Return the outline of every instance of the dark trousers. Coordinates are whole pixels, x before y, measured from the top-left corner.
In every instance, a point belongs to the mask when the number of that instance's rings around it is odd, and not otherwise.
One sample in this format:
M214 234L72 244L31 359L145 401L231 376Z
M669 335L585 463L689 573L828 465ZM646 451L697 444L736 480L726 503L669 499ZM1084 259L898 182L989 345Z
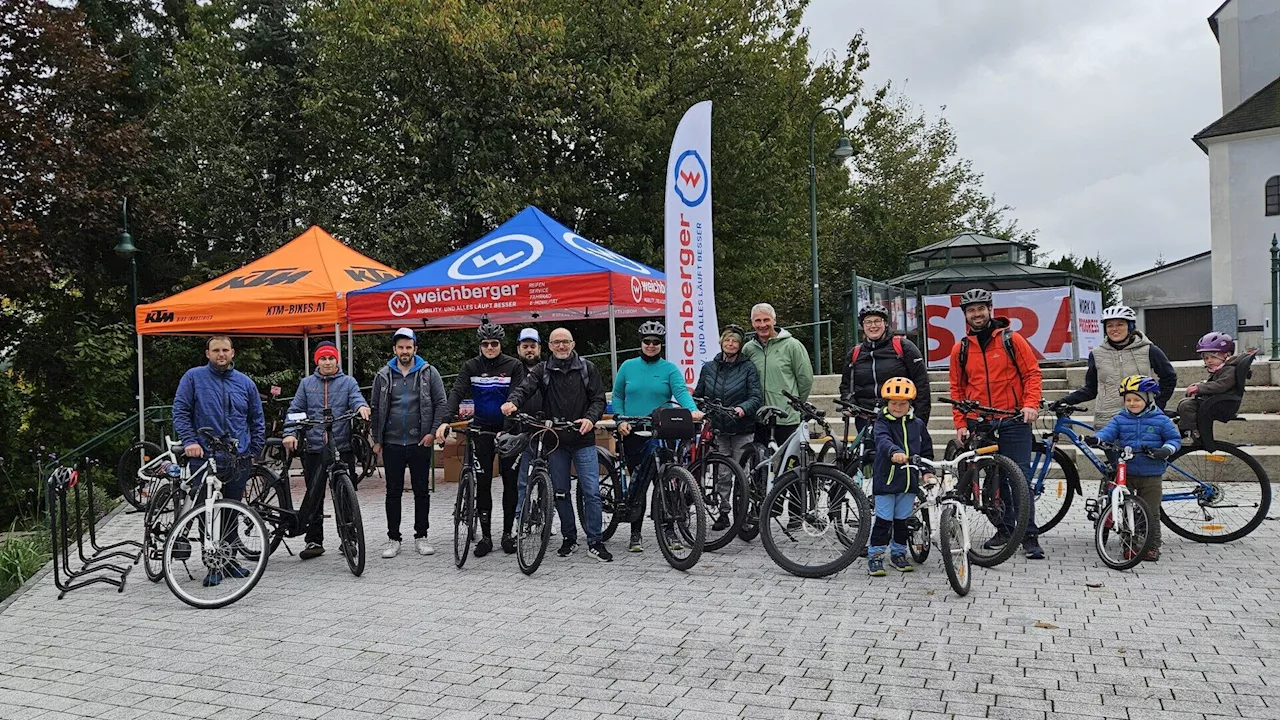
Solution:
M383 444L384 469L386 478L386 511L389 540L402 541L400 530L405 469L409 470L415 503L414 522L415 539L427 537L429 527L430 485L433 471L432 462L432 448L427 446Z
M1126 477L1126 482L1130 490L1145 502L1149 511L1147 532L1154 538L1153 548L1158 550L1161 545L1161 530L1160 516L1162 496L1162 476L1139 476L1131 475Z
M305 535L305 542L309 544L313 543L322 545L324 540L323 525L323 510L327 481L323 460L323 453L314 453L306 452L302 457L304 476L308 494L312 492L313 484L320 486L314 491L318 493L317 502ZM356 477L354 452L349 451L340 453L340 458L348 467L353 484Z
M472 448L480 469L477 475L477 509L484 538L491 536L492 492L492 471L496 454L495 447L496 438L484 435L472 437ZM502 504L503 508L503 530L506 535L511 535L517 512L517 482L519 474L519 466L510 459L498 458L503 488Z

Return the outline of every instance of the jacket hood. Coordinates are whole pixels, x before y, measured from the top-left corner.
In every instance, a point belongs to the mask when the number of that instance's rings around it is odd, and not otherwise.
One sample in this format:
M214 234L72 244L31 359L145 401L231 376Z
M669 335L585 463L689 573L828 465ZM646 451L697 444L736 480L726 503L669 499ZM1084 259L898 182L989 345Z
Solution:
M427 365L426 361L419 356L415 356L415 361L413 366L409 372L411 373L419 371ZM398 370L398 360L396 357L392 357L386 365L393 370Z
M777 333L773 340L780 340L794 337L791 333L784 328L777 328ZM763 346L764 344L760 339L758 334L752 332L751 341L755 342Z

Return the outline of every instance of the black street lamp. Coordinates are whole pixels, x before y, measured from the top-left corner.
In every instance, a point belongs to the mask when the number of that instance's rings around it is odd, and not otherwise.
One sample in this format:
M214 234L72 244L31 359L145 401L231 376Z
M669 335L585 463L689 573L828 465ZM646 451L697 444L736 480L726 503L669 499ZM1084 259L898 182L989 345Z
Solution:
M122 203L122 228L119 241L113 250L119 257L127 259L130 264L130 283L132 303L130 317L131 322L135 327L135 341L137 348L137 366L136 400L138 408L139 441L145 441L145 417L142 384L142 358L141 335L137 332L136 311L138 300L136 262L136 257L138 250L128 229L127 202L127 196Z
M816 168L814 142L816 120L825 112L833 112L840 117L842 131L846 120L842 111L833 106L825 106L815 113L811 120L809 138L810 160L809 170L810 184L811 256L813 344L813 361L815 373L819 372L821 365L819 332L820 310L817 230L816 181ZM831 159L844 160L854 155L854 149L848 135L842 133L835 148L828 154Z

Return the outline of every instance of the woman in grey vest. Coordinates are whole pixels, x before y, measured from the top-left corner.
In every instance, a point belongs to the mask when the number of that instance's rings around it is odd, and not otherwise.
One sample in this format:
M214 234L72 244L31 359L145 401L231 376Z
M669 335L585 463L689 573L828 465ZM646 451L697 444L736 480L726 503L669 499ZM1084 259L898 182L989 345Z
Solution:
M1101 428L1123 409L1123 397L1118 393L1123 378L1135 375L1158 377L1160 390L1154 402L1163 410L1175 391L1177 384L1176 371L1164 353L1141 333L1136 330L1136 312L1125 305L1114 305L1103 309L1102 320L1106 339L1090 353L1084 387L1070 393L1055 404L1075 405L1088 400L1096 400L1093 409L1094 428Z

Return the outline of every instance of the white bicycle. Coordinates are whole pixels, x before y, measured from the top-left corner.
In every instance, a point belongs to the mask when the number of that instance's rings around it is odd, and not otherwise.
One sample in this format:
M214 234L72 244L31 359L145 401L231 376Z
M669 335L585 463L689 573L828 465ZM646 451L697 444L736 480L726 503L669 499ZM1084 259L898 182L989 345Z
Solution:
M959 454L954 460L931 460L921 457L911 457L911 465L922 472L931 472L935 476L930 483L922 487L922 496L916 502L913 515L908 521L909 533L908 548L913 559L918 565L926 560L932 544L938 547L949 582L956 594L963 597L969 593L971 586L971 566L968 553L971 541L970 508L958 481L960 465L981 455L990 455L998 451L995 445ZM937 528L932 528L931 517L938 517Z

